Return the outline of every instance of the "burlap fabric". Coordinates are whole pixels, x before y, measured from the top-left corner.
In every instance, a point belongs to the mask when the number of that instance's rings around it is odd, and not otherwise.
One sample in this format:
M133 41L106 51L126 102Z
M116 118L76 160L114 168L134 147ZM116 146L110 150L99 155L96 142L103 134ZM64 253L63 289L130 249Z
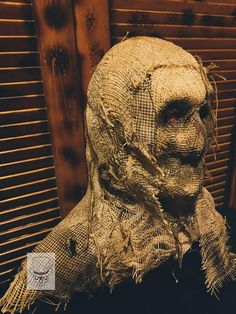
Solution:
M180 263L185 252L190 248L193 241L200 241L203 267L206 275L206 287L214 294L225 280L235 278L235 258L229 251L227 244L227 235L225 222L221 215L216 212L212 198L202 186L204 171L203 157L211 143L213 132L213 117L209 108L212 92L212 88L207 78L207 72L195 58L181 48L169 42L159 39L144 37L136 37L122 42L112 48L104 57L95 70L88 89L88 104L86 112L87 152L89 183L85 197L60 224L35 248L34 252L54 252L56 256L56 291L36 291L28 290L26 284L26 261L23 265L0 303L5 311L13 313L22 311L37 299L51 295L58 297L58 304L67 302L75 292L87 291L106 283L111 287L130 276L139 283L146 272L157 267L171 256L177 259Z

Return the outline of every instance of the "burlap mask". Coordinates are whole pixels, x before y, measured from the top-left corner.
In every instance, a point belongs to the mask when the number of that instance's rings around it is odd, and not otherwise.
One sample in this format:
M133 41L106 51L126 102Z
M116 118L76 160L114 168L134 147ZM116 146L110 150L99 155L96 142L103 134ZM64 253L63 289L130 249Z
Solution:
M120 43L112 48L105 56L95 70L88 89L88 104L86 113L87 153L89 176L89 186L84 198L60 224L35 248L34 252L54 252L56 256L56 290L51 292L26 290L26 262L23 263L19 272L1 302L3 310L12 312L21 311L37 299L51 294L58 297L61 302L67 302L73 293L93 289L104 283L111 287L130 276L139 283L146 272L157 267L171 256L181 261L184 253L190 248L193 241L200 241L203 266L206 276L206 285L211 292L215 292L226 279L235 277L235 257L229 253L227 246L227 236L224 218L216 212L212 198L202 184L204 173L203 157L209 146L213 133L213 119L210 108L212 89L206 75L206 71L194 57L182 49L167 41L145 37L136 37Z

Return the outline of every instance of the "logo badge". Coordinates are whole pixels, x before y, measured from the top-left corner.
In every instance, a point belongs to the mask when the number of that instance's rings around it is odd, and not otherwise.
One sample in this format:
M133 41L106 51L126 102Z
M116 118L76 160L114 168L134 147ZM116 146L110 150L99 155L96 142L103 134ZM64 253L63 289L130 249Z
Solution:
M28 253L27 256L27 288L31 290L55 290L55 254L53 253Z

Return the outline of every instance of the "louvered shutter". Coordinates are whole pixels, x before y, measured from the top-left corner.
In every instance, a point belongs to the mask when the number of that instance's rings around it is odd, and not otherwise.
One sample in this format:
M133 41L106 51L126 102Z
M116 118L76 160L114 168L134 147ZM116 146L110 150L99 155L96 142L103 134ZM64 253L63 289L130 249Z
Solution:
M47 113L40 69L38 48L34 25L35 24L31 0L26 0L8 1L0 1L0 192L0 283L8 281L15 272L20 262L24 257L60 220L57 190L51 141L48 125Z
M213 150L209 152L206 157L207 166L211 175L212 179L206 180L205 184L208 188L214 198L218 209L223 208L227 199L229 181L231 169L232 155L233 131L235 124L236 82L236 34L235 30L236 24L236 5L235 0L221 0L220 3L216 0L203 1L180 1L182 0L164 1L140 0L134 1L112 0L110 10L110 20L111 40L113 44L118 42L129 32L128 36L143 35L149 35L164 38L173 42L183 47L193 54L199 56L203 59L205 67L215 62L219 68L214 72L226 78L226 81L219 77L216 78L218 91L219 102L217 128L218 135L217 139L219 148L216 152L216 162L214 158Z

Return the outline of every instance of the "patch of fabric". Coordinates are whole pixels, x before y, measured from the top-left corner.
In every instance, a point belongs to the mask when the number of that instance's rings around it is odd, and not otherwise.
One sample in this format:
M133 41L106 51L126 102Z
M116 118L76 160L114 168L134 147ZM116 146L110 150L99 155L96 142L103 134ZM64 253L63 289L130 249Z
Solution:
M137 88L133 93L133 106L134 110L133 112L135 123L134 121L135 129L135 133L140 141L145 144L149 147L152 153L154 153L155 133L155 118L156 114L155 109L153 103L151 92L151 80L149 76L144 80L142 85Z

